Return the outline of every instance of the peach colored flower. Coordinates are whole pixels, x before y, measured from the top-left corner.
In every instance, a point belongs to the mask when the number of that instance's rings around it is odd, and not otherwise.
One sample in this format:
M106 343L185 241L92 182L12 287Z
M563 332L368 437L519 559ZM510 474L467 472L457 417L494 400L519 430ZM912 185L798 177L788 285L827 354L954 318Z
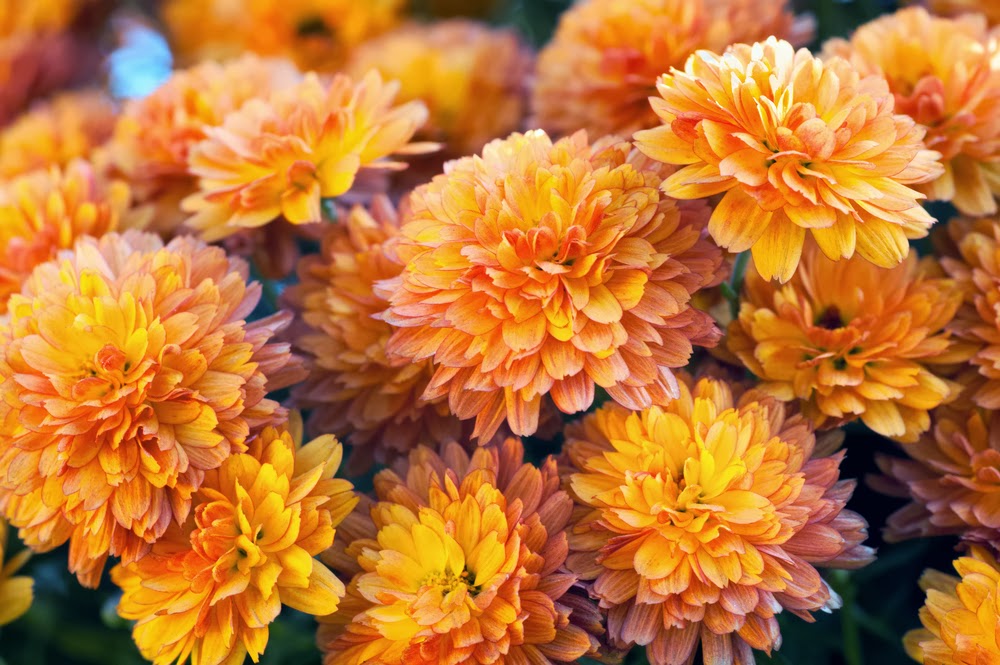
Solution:
M399 101L422 100L428 107L428 122L418 135L423 138L444 143L451 155L458 156L479 152L487 141L504 136L519 128L525 105L525 82L532 67L532 56L513 30L491 29L486 25L466 20L456 19L429 24L411 24L365 43L355 50L346 68L347 72L357 77L375 68L387 79L400 81Z
M992 25L1000 24L1000 6L992 0L903 0L903 4L921 4L927 6L933 13L944 16L958 16L964 14L983 14Z
M777 614L785 610L811 621L811 612L839 608L840 600L816 570L816 566L856 568L874 559L874 551L862 545L867 529L863 517L844 508L855 483L838 479L842 453L814 458L815 436L802 416L787 417L784 405L755 391L735 400L726 382L706 378L694 385L686 378L681 382L679 399L635 413L611 402L567 428L564 452L567 462L566 479L578 504L570 532L568 566L585 580L592 580L591 593L608 613L608 633L613 646L643 645L652 665L691 663L700 643L705 665L753 664L752 648L769 652L781 645Z
M426 152L431 146L409 143L415 132L425 121L428 113L422 103L415 101L393 106L399 84L385 83L374 70L357 82L342 74L325 83L311 73L297 86L276 92L265 100L254 100L227 117L221 127L206 129L207 138L190 151L189 171L199 178L200 191L183 200L182 209L195 214L186 223L206 240L217 240L244 228L257 228L282 217L295 225L322 221L321 199L342 196L352 187L360 169L405 169L405 164L386 160L387 155Z
M110 138L115 120L115 109L110 97L98 90L61 93L48 101L38 104L0 131L0 180L20 175L30 171L57 166L64 167L76 158L89 158L92 152Z
M921 588L927 592L927 601L920 611L920 618L924 627L907 633L903 641L908 654L915 660L926 665L965 665L1000 662L1000 568L994 556L982 548L973 547L969 555L956 560L953 565L961 578L930 570L926 571L920 581Z
M440 456L424 446L414 450L399 472L383 471L374 480L379 501L371 509L367 536L351 543L335 560L347 563L355 573L339 615L325 619L319 635L325 665L460 665L497 665L570 663L594 650L598 643L579 621L591 623L593 613L570 590L577 580L562 567L568 550L565 530L573 503L560 487L554 458L547 459L539 469L523 462L523 445L513 438L468 455L456 444L447 445Z
M662 98L651 101L663 125L635 134L638 148L654 159L683 167L663 182L664 193L680 198L699 198L725 192L708 225L714 241L733 252L751 250L758 272L765 278L789 281L798 264L807 229L830 259L850 258L855 252L881 267L892 267L903 261L908 251L908 239L924 237L935 220L918 204L923 195L905 185L929 181L943 173L935 152L924 149L923 131L910 117L893 114L893 99L883 78L862 76L847 62L836 57L823 62L804 49L796 52L790 43L770 38L763 43L734 45L721 56L703 50L689 59L684 70L662 75L657 87Z
M991 214L997 211L994 195L1000 192L1000 66L1000 31L988 31L985 17L969 15L954 19L933 17L920 7L913 7L860 26L849 41L833 40L824 46L825 53L845 57L862 73L884 76L895 99L895 109L912 117L926 130L926 146L941 153L945 171L939 178L914 188L933 199L950 201L963 213L973 215Z
M178 209L179 200L197 190L196 178L188 172L188 157L192 147L205 138L207 129L222 124L223 120L251 99L267 97L272 91L293 86L301 80L301 75L289 61L276 59L268 60L245 54L240 58L226 63L206 62L189 69L177 71L153 93L143 98L127 102L117 122L109 149L112 163L130 183L139 201L153 205L157 212L154 224L160 231L171 232L186 218Z
M130 203L130 190L124 182L103 178L88 161L76 160L63 169L57 167L27 173L6 182L0 181L0 314L7 312L7 302L11 295L17 292L36 266L55 257L59 250L69 249L80 236L100 236L123 226Z
M265 394L302 378L299 363L290 356L288 346L268 341L291 319L285 312L247 324L245 320L260 298L260 285L247 283L247 265L186 236L165 245L154 235L132 232L78 240L73 250L37 267L22 289L8 301L9 317L0 334L0 508L30 547L43 552L70 541L70 569L86 586L96 586L108 555L120 556L126 564L143 556L171 524L183 524L207 471L218 467L229 455L245 451L250 432L281 416L281 408Z
M812 243L806 245L798 271L784 286L767 281L751 269L747 275L738 319L729 326L728 348L762 381L761 389L784 401L798 401L803 412L818 427L837 427L858 417L876 432L903 442L912 442L930 426L929 411L957 396L960 386L942 377L944 366L967 359L970 354L945 331L961 303L963 293L955 281L934 276L934 265L928 261L921 265L914 251L895 268L880 268L858 257L833 262Z
M447 395L451 411L461 419L476 418L475 435L488 440L505 420L516 435L534 433L543 396L549 395L564 414L588 409L599 385L620 403L639 409L677 395L672 369L686 364L695 345L714 345L719 335L709 316L690 307L691 294L720 280L721 252L704 238L705 206L683 206L659 193L662 172L623 143L610 139L590 145L584 132L555 142L538 130L489 143L480 156L451 161L444 174L413 192L396 252L407 263L402 275L379 286L391 305L382 319L399 328L388 342L389 354L419 361L430 358L437 368L423 398L430 401Z
M343 456L340 444L331 436L320 437L303 446L288 430L269 427L249 443L249 451L227 457L219 468L206 473L204 482L194 497L194 513L180 526L173 525L142 560L114 568L110 576L124 591L117 610L124 619L136 621L132 634L143 656L158 665L191 661L191 665L238 665L249 655L256 663L268 644L269 626L284 605L309 614L324 615L335 612L346 587L324 564L312 558L333 544L336 526L358 503L350 482L334 478Z
M404 270L394 253L399 231L399 218L388 199L376 198L369 211L357 205L345 218L326 227L319 254L306 257L299 263L299 283L285 291L289 301L300 317L305 329L296 332L295 344L310 362L309 376L294 394L298 405L311 409L310 428L344 437L354 448L355 467L364 468L372 461L384 464L422 443L432 445L462 439L462 423L449 413L444 396L428 402L420 398L435 371L430 360L402 361L388 357L386 347L394 327L374 317L388 307L388 302L372 290L378 280L397 277Z
M802 46L812 38L812 20L793 17L783 0L762 3L756 0L584 0L564 11L552 40L540 53L532 96L533 124L559 136L584 128L594 137L615 133L630 133L659 124L648 100L656 92L657 77L675 67L682 68L688 57L700 48L719 52L731 43L760 41L774 34Z

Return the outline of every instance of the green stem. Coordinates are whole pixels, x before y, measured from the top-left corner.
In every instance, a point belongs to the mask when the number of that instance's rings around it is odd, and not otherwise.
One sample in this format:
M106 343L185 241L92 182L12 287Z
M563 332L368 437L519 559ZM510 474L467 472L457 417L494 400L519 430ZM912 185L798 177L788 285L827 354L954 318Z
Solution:
M864 665L860 628L857 612L855 611L856 601L856 589L848 572L839 570L832 572L830 580L834 588L841 596L843 604L839 612L841 623L844 651L844 658L847 665Z
M339 215L334 198L329 197L321 199L321 206L324 220L331 223L337 223Z
M750 252L746 251L737 255L733 265L731 276L729 282L721 284L721 288L724 296L729 301L731 313L733 319L737 318L739 314L739 296L742 286L750 257Z

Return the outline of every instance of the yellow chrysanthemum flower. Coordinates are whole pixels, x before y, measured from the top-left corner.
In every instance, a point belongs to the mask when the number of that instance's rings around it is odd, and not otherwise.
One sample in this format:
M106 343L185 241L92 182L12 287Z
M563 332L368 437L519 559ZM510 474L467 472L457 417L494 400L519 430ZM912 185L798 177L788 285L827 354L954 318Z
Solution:
M424 446L411 452L409 465L401 464L399 473L384 470L374 480L379 502L372 507L367 536L354 541L336 560L346 563L356 572L340 615L325 620L319 638L325 665L455 665L466 664L497 665L570 663L591 652L598 644L585 627L593 624L593 610L587 611L581 597L570 591L577 579L562 567L567 553L565 527L571 512L571 499L560 489L555 460L550 458L539 468L523 462L523 445L514 438L500 444L476 450L470 458L456 443L445 447L441 457Z
M588 409L599 385L620 403L639 408L671 399L677 389L670 369L685 365L695 345L713 346L719 335L710 317L690 306L691 294L720 280L721 252L704 237L705 204L681 204L661 194L662 169L612 137L590 145L584 131L555 142L538 130L489 143L480 155L453 161L444 174L413 191L396 251L407 267L399 277L381 284L391 306L381 318L398 328L389 342L389 353L418 361L431 358L437 367L424 399L447 395L451 411L463 419L476 418L475 434L485 441L506 421L516 435L534 434L542 401L549 396L563 413Z
M811 38L812 22L794 18L783 0L763 2L756 0L589 0L576 2L563 13L553 38L540 53L532 94L533 124L559 136L585 128L593 137L616 133L627 134L659 124L648 100L655 92L657 77L675 67L681 68L690 55L701 49L720 51L730 44L762 40L773 35L803 46Z
M76 240L83 236L100 236L123 226L131 198L128 186L124 182L103 178L89 162L78 160L69 164L65 169L54 168L28 173L0 184L0 314L6 312L8 298L17 292L36 266L55 257L58 251L71 248Z
M766 279L789 280L797 267L807 230L830 259L850 258L856 253L879 266L892 267L903 261L909 249L908 239L924 237L935 220L918 203L924 196L906 185L930 181L943 173L937 153L924 149L924 132L910 117L893 114L893 98L884 79L874 76L862 77L848 62L836 57L823 62L804 49L796 52L790 43L771 38L762 43L733 45L722 56L706 51L691 56L684 70L662 75L657 87L662 98L651 100L662 126L636 133L637 147L655 160L684 166L663 182L663 191L677 198L699 198L725 192L708 225L714 241L733 252L751 250L758 272Z
M8 126L0 130L0 180L13 177L34 170L67 165L76 158L88 158L93 150L106 142L111 136L115 120L115 108L110 98L102 91L89 90L63 93L34 107Z
M346 587L324 564L312 558L332 545L336 527L358 503L350 482L334 478L342 460L342 446L331 436L320 437L301 447L287 430L268 427L249 443L249 451L228 457L218 469L206 473L204 482L193 498L194 512L182 526L173 525L142 560L112 569L112 580L124 590L117 610L124 619L137 621L132 634L143 656L158 665L189 662L193 665L238 665L248 656L256 663L268 643L268 625L279 615L282 605L310 614L321 616L335 612Z
M842 453L814 458L815 438L807 421L800 416L789 417L779 401L751 391L736 402L726 382L705 378L694 385L686 378L680 383L680 397L666 405L635 413L611 402L567 429L564 454L568 463L566 479L579 505L570 532L568 568L593 583L590 592L608 613L608 631L612 646L644 645L652 665L691 663L700 643L705 665L753 664L752 648L769 652L781 645L777 614L786 610L810 621L812 611L836 609L841 602L816 570L816 566L855 568L872 560L874 551L862 545L868 527L861 516L844 508L855 483L838 479Z
M285 312L246 324L260 296L260 284L249 283L246 264L187 236L165 245L153 234L131 233L79 238L73 250L37 267L20 292L8 301L8 319L0 331L0 508L30 548L43 552L70 541L69 566L84 585L96 586L108 555L120 556L126 563L141 558L172 524L182 524L191 510L192 496L206 475L232 454L244 451L250 434L284 413L266 394L301 379L300 364L290 356L288 346L269 341L292 318Z
M925 571L919 585L927 592L927 601L920 611L920 618L924 628L911 631L903 638L907 653L916 661L925 665L971 665L1000 663L1000 566L993 555L983 548L973 547L968 555L953 562L959 578L932 570Z
M246 228L257 228L282 217L295 225L322 221L321 199L340 196L350 189L361 169L397 169L406 165L384 159L389 155L427 151L431 147L409 141L428 116L425 105L414 100L394 107L398 83L384 83L377 72L371 72L356 83L342 74L325 83L312 73L299 85L275 92L265 100L253 100L228 116L220 127L205 129L207 138L191 150L188 171L199 178L200 191L182 202L183 209L194 214L186 223L206 240L216 240Z
M272 91L290 87L300 82L302 76L288 60L262 59L252 55L243 56L223 64L210 61L175 73L149 96L127 102L116 124L109 152L111 161L130 184L139 202L155 206L154 227L165 232L173 232L186 217L178 210L179 200L198 190L196 179L188 172L188 157L193 146L205 139L207 128L216 126L251 99L268 97Z
M354 52L346 68L347 72L358 77L375 68L388 80L398 80L400 84L399 101L422 100L428 107L428 122L418 136L444 143L450 154L457 156L478 152L487 141L507 135L519 127L525 104L525 81L532 66L532 56L513 30L491 29L483 24L458 19L425 25L412 24L365 43Z
M998 211L994 195L1000 192L1000 31L988 31L984 17L970 15L952 19L933 17L920 7L903 10L861 26L849 41L833 40L824 46L825 53L845 57L862 73L884 76L895 99L895 109L912 117L927 130L925 142L928 147L941 153L945 171L941 177L915 188L932 199L951 201L961 212L971 215L991 214Z
M15 576L19 569L23 566L30 556L31 552L27 548L5 563L5 553L7 549L8 535L8 524L0 517L0 626L10 623L26 613L32 604L34 596L32 578L25 576Z
M231 57L249 51L265 55L290 57L306 70L336 71L341 66L354 47L394 27L400 21L408 0L241 0L169 0L162 5L161 13L174 49L182 59L191 62L205 59Z

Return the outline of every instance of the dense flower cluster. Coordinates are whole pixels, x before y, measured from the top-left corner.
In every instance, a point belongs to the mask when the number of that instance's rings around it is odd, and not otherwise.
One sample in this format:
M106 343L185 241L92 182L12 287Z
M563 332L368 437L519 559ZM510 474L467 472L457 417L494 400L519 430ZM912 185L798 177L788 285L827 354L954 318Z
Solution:
M908 252L908 239L924 237L935 220L918 203L923 196L906 185L930 181L942 173L937 153L924 149L924 132L911 117L893 113L893 99L883 78L862 75L843 58L821 61L804 48L796 52L790 43L772 38L760 43L734 45L722 57L706 51L693 55L683 70L663 75L656 86L662 99L651 99L662 126L636 133L637 147L652 158L683 167L664 181L663 192L678 198L698 198L724 193L708 224L714 241L733 252L751 250L756 268L765 279L789 280L797 268L807 232L833 261L858 254L874 264L889 268L901 262Z
M396 252L407 265L400 277L382 283L391 305L382 318L398 328L389 342L389 353L417 360L432 358L437 368L423 398L447 396L450 409L461 418L476 418L475 436L488 439L506 419L515 435L535 432L542 398L548 394L561 411L572 414L590 407L598 385L620 403L638 409L677 395L671 369L685 365L695 345L714 345L719 334L708 316L690 306L691 293L718 281L722 254L703 237L706 208L680 205L658 192L662 173L632 151L629 144L610 141L588 144L585 132L554 142L542 132L536 131L487 144L481 157L461 159L411 195L408 222L403 228Z
M270 423L282 410L266 393L297 380L300 371L285 345L269 341L289 320L284 313L250 323L244 322L260 297L260 285L247 283L247 265L186 236L165 245L155 236L133 232L78 240L73 252L37 267L23 288L8 301L9 318L0 335L0 508L30 547L43 552L70 541L70 568L85 585L96 586L109 554L130 562L141 558L172 524L182 524L191 510L193 496L209 470L219 467L231 453L244 451L251 431Z
M567 429L564 451L568 462L567 481L580 505L571 530L569 568L593 584L591 592L608 613L608 634L614 646L644 645L654 665L690 663L700 643L706 665L752 664L751 648L769 652L782 642L775 615L785 610L807 619L810 612L838 607L839 601L814 566L858 567L873 559L873 550L862 545L868 527L862 517L843 508L853 489L853 481L837 481L843 452L825 457L813 456L816 439L806 419L789 415L781 403L750 391L737 401L726 382L706 378L695 384L685 378L680 383L680 396L666 406L636 412L610 403Z
M862 26L847 43L838 39L826 45L826 52L848 58L861 72L878 74L885 77L895 98L895 109L912 117L928 131L924 141L928 147L941 153L945 169L940 177L916 188L934 199L950 200L963 213L977 215L995 213L998 209L993 195L1000 193L1000 65L1000 33L988 30L983 15L968 15L954 19L936 18L920 8L909 8Z
M137 654L157 665L233 665L303 659L312 641L297 611L318 617L316 644L325 665L624 665L754 665L757 651L775 661L895 665L907 655L927 665L1000 665L1000 27L992 0L855 0L834 11L799 0L162 0L0 0L0 627L0 662L82 662L80 631L51 623L102 606L89 631L130 629ZM961 578L927 571L919 621L915 562L952 560ZM806 623L837 609L840 627L823 640ZM857 572L875 557L865 517L873 518L882 563ZM864 478L877 493L859 492L844 474ZM844 35L812 50L800 47L825 34ZM868 9L913 4L880 17ZM106 565L118 590L100 583Z
M398 471L382 471L375 480L378 503L372 505L368 536L353 541L339 559L350 563L355 573L340 614L320 629L320 645L326 653L325 665L359 665L376 662L384 665L535 664L571 663L597 648L597 641L585 628L593 613L571 590L577 579L563 568L568 549L565 530L573 503L560 486L554 458L549 458L539 468L523 462L523 445L515 438L477 451L470 457L455 443L444 448L441 456L424 447L416 449Z
M910 443L930 427L929 411L957 396L960 387L942 376L941 366L969 356L953 343L946 329L962 302L962 291L954 280L932 277L913 252L895 268L880 268L858 257L839 261L830 260L812 243L805 248L798 271L785 285L767 281L754 270L748 272L738 318L730 325L728 347L762 382L761 389L785 401L798 400L805 415L818 427L836 427L858 417L875 432Z

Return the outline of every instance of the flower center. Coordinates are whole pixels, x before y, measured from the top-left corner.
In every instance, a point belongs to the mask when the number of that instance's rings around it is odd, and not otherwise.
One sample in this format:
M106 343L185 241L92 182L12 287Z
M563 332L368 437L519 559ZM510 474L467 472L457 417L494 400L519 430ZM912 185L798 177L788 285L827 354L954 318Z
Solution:
M421 589L433 589L439 591L444 595L449 594L457 590L464 589L473 597L479 593L481 589L469 582L476 577L469 571L465 568L462 572L456 575L453 571L449 570L434 572L427 575L421 582Z
M820 312L814 321L814 325L829 330L835 330L844 327L844 322L839 308L835 305L831 305Z

